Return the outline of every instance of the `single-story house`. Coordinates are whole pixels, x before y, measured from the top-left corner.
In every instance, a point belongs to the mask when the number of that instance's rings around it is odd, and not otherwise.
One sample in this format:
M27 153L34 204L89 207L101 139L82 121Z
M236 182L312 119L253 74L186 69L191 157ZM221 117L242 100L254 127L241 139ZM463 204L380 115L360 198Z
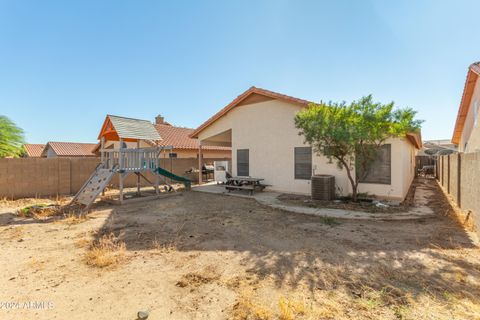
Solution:
M159 115L156 117L155 126L162 139L159 143L160 146L171 146L174 148L171 152L177 158L198 158L199 144L198 140L190 137L190 136L194 131L194 129L182 127L174 126L164 121L164 118ZM213 146L207 146L202 151L203 158L231 158L231 147Z
M156 145L163 146L169 146L173 148L170 150L166 151L166 157L175 158L198 158L199 150L198 140L190 137L194 130L190 128L180 127L172 125L164 120L162 116L158 115L155 119L154 127L158 132L161 138L161 140L156 143L146 140L142 140L140 143L140 147L151 147ZM213 146L209 146L204 149L202 153L203 158L231 158L231 147ZM119 149L119 142L106 140L105 143L105 148L110 149ZM125 146L132 148L136 148L136 142L125 141ZM110 115L106 117L111 117L114 119L129 119L129 118L114 116ZM95 152L99 153L100 147L100 143L95 147ZM149 123L151 123L147 120L140 120Z
M23 156L24 157L32 158L33 157L37 158L42 156L42 153L45 147L45 144L25 144L23 145L25 152Z
M98 145L95 143L87 143L65 142L48 142L45 146L41 154L41 157L53 158L56 157L95 157L94 148Z
M480 151L480 126L478 125L480 114L480 81L478 81L480 73L480 62L477 62L470 65L468 69L466 81L456 120L455 127L452 139L452 143L458 146L458 151L467 153Z
M232 148L232 174L238 176L249 176L263 178L265 184L269 185L271 190L288 193L311 194L311 175L328 174L335 176L337 194L344 195L351 193L351 188L345 171L339 170L335 163L330 163L326 157L315 154L310 146L305 143L294 123L295 114L309 105L309 101L254 87L251 87L201 125L190 136L199 140L201 150L207 146L224 146ZM404 199L415 176L415 155L422 144L419 134L409 134L404 138L394 138L387 140L374 164L374 168L364 181L359 184L359 192L390 199Z

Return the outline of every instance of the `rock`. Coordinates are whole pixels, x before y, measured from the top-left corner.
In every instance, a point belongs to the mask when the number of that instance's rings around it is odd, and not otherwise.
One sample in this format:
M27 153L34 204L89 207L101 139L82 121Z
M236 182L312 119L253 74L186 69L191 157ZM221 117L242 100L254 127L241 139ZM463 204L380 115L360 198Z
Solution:
M378 201L374 201L371 203L375 204L376 207L381 208L386 208L390 206L388 205Z
M137 319L140 320L145 320L147 319L149 315L148 311L138 311L137 315Z

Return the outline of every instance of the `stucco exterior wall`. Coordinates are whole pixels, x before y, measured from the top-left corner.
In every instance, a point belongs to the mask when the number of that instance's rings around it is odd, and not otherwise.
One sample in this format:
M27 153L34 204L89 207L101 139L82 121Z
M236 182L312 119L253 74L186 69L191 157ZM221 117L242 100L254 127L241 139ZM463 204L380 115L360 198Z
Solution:
M310 194L311 190L310 180L300 180L294 178L294 148L306 146L294 124L294 116L302 108L296 105L277 100L273 100L253 104L240 106L235 108L199 133L199 139L203 140L228 130L232 130L232 173L237 176L237 149L249 149L249 172L250 176L263 178L265 184L271 185L270 190L292 193ZM392 139L386 142L392 144L392 185L374 184L363 184L359 185L359 191L385 198L403 199L414 176L413 146L404 139ZM330 163L326 157L314 155L312 159L313 174L330 174L336 177L337 193L345 196L352 191L345 171L339 170L335 163Z
M480 81L477 80L469 109L464 125L458 148L459 152L475 152L480 151L480 85Z
M53 158L57 157L57 155L50 146L49 146L47 150L46 157L49 158Z
M227 150L202 150L202 154L203 158L231 158L231 151ZM193 158L198 159L198 150L191 150L175 149L171 152L177 153L177 157L180 158Z
M390 199L403 199L406 195L415 176L415 160L416 150L414 146L404 138L394 138L386 140L385 144L391 144L391 185L381 184L359 183L359 192L363 192L380 197Z

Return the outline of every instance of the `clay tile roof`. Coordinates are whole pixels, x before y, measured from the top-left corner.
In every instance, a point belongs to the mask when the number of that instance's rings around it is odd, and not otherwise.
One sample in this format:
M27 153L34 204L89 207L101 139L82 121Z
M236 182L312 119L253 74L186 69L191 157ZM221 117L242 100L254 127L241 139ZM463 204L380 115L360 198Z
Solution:
M45 145L43 144L24 144L24 148L26 153L28 156L29 157L41 157L42 153L43 149L44 151Z
M196 138L201 131L214 122L223 116L236 106L238 105L248 97L252 95L252 94L256 94L275 99L281 100L295 104L303 106L308 106L311 102L309 101L282 94L264 89L258 88L253 86L240 95L226 106L202 124L196 129L192 132L191 137Z
M89 156L96 156L93 152L94 148L98 145L95 143L85 143L63 142L48 142L43 153L46 153L47 148L49 145L58 156L69 156L73 157L78 156L82 157Z
M456 120L455 127L452 139L452 143L459 144L462 134L466 117L467 117L471 102L472 97L476 82L480 74L480 62L475 62L469 66L463 93Z
M199 149L199 144L198 140L190 137L194 130L190 128L176 127L169 124L156 124L155 127L162 138L162 140L158 142L160 146L173 146L174 149ZM210 146L202 146L202 149L207 150L232 150L228 147Z

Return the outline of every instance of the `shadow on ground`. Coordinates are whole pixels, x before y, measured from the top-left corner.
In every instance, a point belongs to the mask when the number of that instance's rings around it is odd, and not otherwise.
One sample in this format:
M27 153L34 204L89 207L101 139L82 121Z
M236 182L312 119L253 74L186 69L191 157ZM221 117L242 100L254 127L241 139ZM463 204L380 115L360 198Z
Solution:
M253 200L194 192L175 197L116 208L96 235L97 239L106 234L114 233L131 251L150 250L153 245L171 247L180 252L231 252L241 255L241 262L247 272L260 279L272 279L278 287L287 286L294 288L300 286L307 287L311 290L330 290L343 285L353 295L360 295L365 288L376 290L391 290L400 300L427 292L443 300L447 293L454 293L457 297L473 299L480 294L480 287L468 279L480 279L480 263L464 259L462 255L465 250L476 248L468 233L448 215L450 205L433 179L427 185L435 190L436 197L431 199L428 204L436 213L436 217L410 221L363 221L335 220L285 212L261 206Z

